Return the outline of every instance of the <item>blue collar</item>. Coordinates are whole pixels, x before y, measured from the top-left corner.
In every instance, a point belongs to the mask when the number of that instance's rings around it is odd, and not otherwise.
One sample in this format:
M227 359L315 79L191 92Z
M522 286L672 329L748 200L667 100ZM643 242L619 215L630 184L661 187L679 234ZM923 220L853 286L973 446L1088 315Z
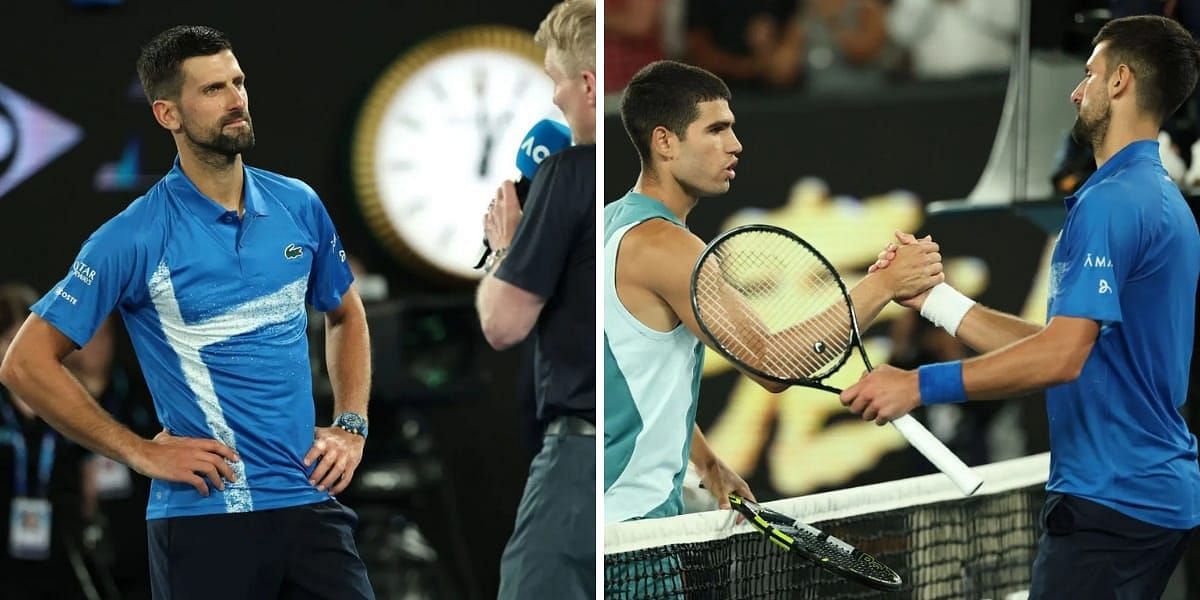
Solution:
M198 190L182 170L178 154L165 179L169 190L183 201L190 211L209 221L218 221L230 212ZM243 165L244 182L243 187L244 213L256 216L265 216L269 214L266 204L252 171Z
M1069 212L1077 203L1080 196L1093 186L1110 177L1129 164L1140 159L1149 159L1157 163L1160 159L1158 142L1154 140L1139 140L1129 144L1117 152L1086 180L1084 184L1073 194L1065 198L1066 207Z

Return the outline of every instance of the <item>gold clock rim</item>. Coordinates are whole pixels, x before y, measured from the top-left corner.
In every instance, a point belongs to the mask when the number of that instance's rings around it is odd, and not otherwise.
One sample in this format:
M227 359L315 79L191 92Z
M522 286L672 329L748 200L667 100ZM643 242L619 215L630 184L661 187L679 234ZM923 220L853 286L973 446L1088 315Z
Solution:
M384 112L395 93L407 83L413 75L435 60L451 53L467 50L486 49L504 51L529 60L540 67L545 52L533 40L533 33L514 27L497 25L478 25L448 31L421 42L395 59L376 80L367 95L355 127L352 143L352 172L356 201L368 226L382 244L399 260L406 264L422 268L442 277L464 282L477 280L448 270L424 258L415 247L407 243L387 215L375 176L375 146Z

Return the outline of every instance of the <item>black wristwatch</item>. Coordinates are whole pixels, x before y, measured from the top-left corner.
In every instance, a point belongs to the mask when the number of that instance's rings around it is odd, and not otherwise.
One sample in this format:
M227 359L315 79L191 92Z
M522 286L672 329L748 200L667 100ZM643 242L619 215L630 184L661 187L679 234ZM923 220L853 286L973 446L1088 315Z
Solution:
M366 439L368 434L368 427L366 418L359 414L352 412L344 412L337 416L333 422L332 426L338 427L350 433L359 435Z

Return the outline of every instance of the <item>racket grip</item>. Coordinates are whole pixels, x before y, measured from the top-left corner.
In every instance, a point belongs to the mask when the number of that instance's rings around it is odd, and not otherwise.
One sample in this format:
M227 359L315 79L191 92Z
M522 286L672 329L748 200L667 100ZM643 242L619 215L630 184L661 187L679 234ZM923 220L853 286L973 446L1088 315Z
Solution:
M890 421L906 439L916 449L943 473L947 475L965 496L973 495L981 486L984 481L964 463L948 448L920 423L909 415Z

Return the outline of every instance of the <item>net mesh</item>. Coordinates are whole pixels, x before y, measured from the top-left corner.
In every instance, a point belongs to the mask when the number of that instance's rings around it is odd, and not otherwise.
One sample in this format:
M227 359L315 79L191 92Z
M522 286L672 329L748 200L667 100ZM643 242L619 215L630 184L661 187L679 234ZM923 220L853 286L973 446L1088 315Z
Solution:
M784 233L766 229L743 229L721 239L697 267L694 289L697 317L719 346L736 359L768 375L787 380L820 378L838 366L851 345L851 324L850 309L837 276L813 251Z
M614 599L873 598L954 599L1003 598L1027 590L1039 533L1038 518L1048 466L1048 455L1038 455L977 468L986 483L975 496L964 498L942 474L764 504L774 509L802 519L872 555L898 572L905 583L898 592L878 592L819 568L767 542L749 524L735 524L729 511L701 513L649 521L620 523L607 526L605 536L605 597Z

